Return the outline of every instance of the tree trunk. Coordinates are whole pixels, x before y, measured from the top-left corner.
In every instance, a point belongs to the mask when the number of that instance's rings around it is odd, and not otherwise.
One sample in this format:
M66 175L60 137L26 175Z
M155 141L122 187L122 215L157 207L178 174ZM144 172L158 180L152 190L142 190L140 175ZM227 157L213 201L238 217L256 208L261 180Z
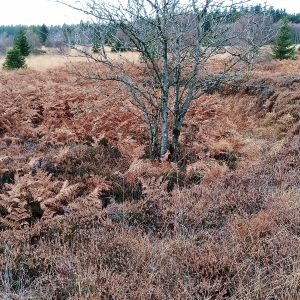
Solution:
M168 104L167 99L164 99L162 105L162 128L161 143L160 156L163 157L167 151L168 145Z
M175 153L178 143L179 138L182 125L182 122L183 118L180 113L179 111L176 111L174 115L173 125L172 134L172 149L173 153Z
M157 157L159 155L158 142L158 118L155 117L153 121L153 134L151 142L152 152L153 157Z

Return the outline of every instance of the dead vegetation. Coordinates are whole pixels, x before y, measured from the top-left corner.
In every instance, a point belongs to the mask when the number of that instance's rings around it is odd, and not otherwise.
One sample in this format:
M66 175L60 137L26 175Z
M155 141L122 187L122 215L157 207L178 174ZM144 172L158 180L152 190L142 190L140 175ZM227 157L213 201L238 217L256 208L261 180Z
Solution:
M85 62L87 61L86 57L80 56L76 50L70 49L66 47L60 50L56 48L50 48L42 47L42 51L46 54L30 54L26 59L26 64L30 70L43 71L54 68L63 66L72 63ZM135 62L139 62L139 52L128 52L130 51L121 53L122 57L126 58L127 60ZM120 54L115 52L111 52L110 48L108 46L106 49L110 58L116 60L120 59ZM0 56L0 65L2 66L5 60L5 56ZM4 72L1 66L0 70L0 74Z
M189 113L182 131L178 156L172 160L152 160L147 154L146 128L140 120L98 92L96 82L83 82L63 67L40 72L28 69L0 74L0 227L0 299L298 299L300 285L300 246L299 242L300 226L299 208L300 188L300 134L300 96L299 61L271 62L259 65L258 70L247 75L246 86L235 90L225 87L201 99ZM126 101L127 95L120 90L113 96ZM102 86L102 91L111 91L112 86Z

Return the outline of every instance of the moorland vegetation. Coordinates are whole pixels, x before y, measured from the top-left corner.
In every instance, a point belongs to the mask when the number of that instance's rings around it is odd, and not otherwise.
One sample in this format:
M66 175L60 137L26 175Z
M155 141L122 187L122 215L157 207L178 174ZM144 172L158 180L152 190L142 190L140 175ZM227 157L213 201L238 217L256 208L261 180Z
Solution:
M28 68L8 72L0 70L0 299L211 299L297 299L300 292L300 205L300 162L299 158L300 138L300 60L274 60L264 45L260 59L254 62L252 68L244 71L237 84L222 84L197 98L186 114L178 140L176 156L152 156L146 122L140 119L138 109L131 106L132 94L114 81L104 81L99 92L99 82L77 74L91 68L89 62L81 61L39 71ZM220 64L229 58L221 53L206 65L211 72L220 72ZM130 52L121 53L129 62L122 65L131 78L140 77L129 58ZM92 71L108 74L106 65L95 64ZM138 59L134 63L144 67L146 61ZM112 57L116 59L119 53L111 53Z
M147 159L145 155L145 124L128 112L97 93L93 82L80 80L65 67L56 68L40 72L28 69L0 74L1 90L1 157L0 161L1 217L0 285L1 297L7 299L198 299L210 297L216 299L261 299L267 295L276 299L296 299L299 292L299 182L299 121L299 61L271 61L257 64L257 70L249 73L247 84L239 90L225 89L203 97L200 106L189 111L179 143L180 160L174 162ZM104 88L110 90L113 86L107 83ZM120 90L118 97L125 97Z

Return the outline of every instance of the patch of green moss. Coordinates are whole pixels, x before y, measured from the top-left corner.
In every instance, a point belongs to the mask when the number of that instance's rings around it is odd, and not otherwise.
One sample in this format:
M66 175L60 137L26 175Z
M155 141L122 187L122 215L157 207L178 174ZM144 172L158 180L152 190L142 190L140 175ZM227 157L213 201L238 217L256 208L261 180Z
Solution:
M268 127L272 125L273 123L272 119L269 119L265 120L262 124L263 127Z

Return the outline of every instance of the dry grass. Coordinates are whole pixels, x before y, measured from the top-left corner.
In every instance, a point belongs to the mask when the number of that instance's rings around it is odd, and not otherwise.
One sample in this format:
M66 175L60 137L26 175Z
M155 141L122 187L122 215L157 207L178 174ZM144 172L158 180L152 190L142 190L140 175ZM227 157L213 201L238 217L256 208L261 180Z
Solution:
M78 62L87 60L84 58L75 57L67 59L65 56L61 55L55 50L48 50L46 54L40 55L35 55L31 54L27 57L26 58L26 64L28 68L29 69L39 71L44 71L51 68L54 68L63 66L70 62ZM5 56L1 57L0 58L0 66L1 64L1 67L5 60ZM1 68L0 72L5 74L5 71Z
M201 98L201 105L189 111L181 137L178 162L163 162L142 158L146 141L144 124L97 91L94 83L80 80L65 67L52 68L55 63L38 62L32 58L32 66L40 67L40 72L31 67L25 70L0 73L0 227L0 299L223 299L298 299L300 284L300 246L299 242L300 226L300 163L299 159L300 99L299 61L290 62L269 62L275 67L260 66L260 70L249 74L246 87L234 92L226 90ZM126 93L120 91L113 96L126 100ZM112 85L105 85L101 88L107 92L113 90Z
M78 57L78 54L76 50L69 50L66 52L67 56L60 54L58 50L53 48L43 48L44 51L46 51L46 54L40 55L36 55L30 54L26 59L26 64L28 68L33 70L40 71L44 71L53 68L61 67L75 63L81 62L85 62L88 60L84 57ZM139 54L136 52L123 52L120 54L111 51L108 46L106 50L110 59L117 60L120 58L120 55L130 61L135 62L139 62ZM0 66L5 62L5 56L0 57ZM0 72L4 73L4 71L0 68Z

